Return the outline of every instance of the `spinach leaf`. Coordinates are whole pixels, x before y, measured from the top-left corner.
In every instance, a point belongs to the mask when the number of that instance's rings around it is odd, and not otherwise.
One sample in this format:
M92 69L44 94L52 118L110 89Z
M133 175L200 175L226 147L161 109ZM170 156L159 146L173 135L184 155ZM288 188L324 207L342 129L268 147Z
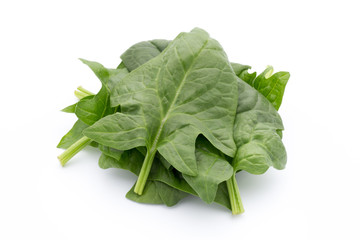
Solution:
M95 95L94 95L81 87L78 88L81 99L74 105L65 108L66 111L73 112L73 108L75 107L74 113L75 113L79 120L67 134L63 138L57 146L67 148L58 158L63 166L76 154L89 144L96 146L96 144L82 134L82 133L88 126L93 124L103 117L118 111L118 107L111 108L110 103L110 90L122 78L128 74L127 68L115 69L108 69L102 66L101 64L81 59L82 62L89 66L100 80L102 84L100 91Z
M286 85L290 77L289 72L278 72L272 75L273 71L273 67L269 66L260 74L256 77L256 72L249 74L248 71L251 67L246 65L236 64L238 63L232 63L232 66L235 73L239 78L246 82L253 87L268 99L277 111L280 108Z
M57 146L58 148L62 148L65 149L69 147L81 138L83 137L82 131L89 126L80 120L77 120L74 125L68 133L64 135Z
M183 176L187 182L197 193L201 199L207 203L213 202L216 196L218 185L222 182L226 181L231 177L233 173L233 169L231 165L227 162L225 156L218 150L211 145L205 138L199 137L196 143L196 155L198 170L199 172L197 176L190 176L183 173Z
M117 159L115 160L120 160L122 156L122 155L124 152L120 150L115 149L110 147L99 144L98 147L100 151L108 156Z
M156 39L158 40L140 42L132 46L121 55L121 58L125 67L130 71L132 71L150 60L158 55L167 47L170 42L171 41Z
M118 168L128 170L135 174L136 175L138 175L141 169L141 167L143 163L143 156L139 151L135 149L131 149L123 152L124 153L118 154L118 157L115 157L108 155L108 152L102 152L102 154L100 157L99 162L99 166L104 169L111 168Z
M122 113L117 113L101 119L92 126L84 130L84 135L102 144L121 150L125 150L141 146L147 146L147 154L135 188L136 193L141 194L151 167L153 159L157 151L178 170L186 174L196 176L197 170L195 155L195 139L201 133L215 146L229 156L234 156L233 130L232 126L236 107L237 91L236 78L224 52L218 42L210 38L205 31L195 28L192 32L180 34L162 53L133 71L120 82L111 93L111 103L113 107L121 105Z
M234 126L234 140L237 147L237 151L235 156L231 162L234 169L234 174L226 183L233 214L239 214L244 211L236 181L235 174L237 171L244 170L253 174L262 174L271 166L277 169L284 169L286 162L286 153L285 148L281 140L281 136L277 133L283 129L282 121L278 113L272 104L261 94L245 82L239 79L238 84L239 96L236 116Z
M96 95L80 87L74 93L80 99L78 103L66 107L62 111L76 114L78 120L73 127L61 140L58 147L68 148L59 158L63 164L88 144L98 147L102 154L99 160L99 166L104 169L112 167L128 170L139 176L136 184L127 194L127 198L137 202L159 204L174 205L189 194L198 196L207 203L216 202L230 209L236 214L244 212L236 180L235 174L243 170L253 174L262 174L271 166L277 169L285 168L286 161L286 152L281 140L283 127L281 119L277 112L281 104L285 87L290 75L286 71L273 74L273 67L268 67L262 74L249 73L250 66L228 62L226 55L219 44L201 29L195 29L189 33L181 33L172 41L156 39L135 44L121 55L122 61L116 69L107 69L98 63L85 60L81 60L91 68L103 85Z
M169 186L168 185L158 181L153 181L149 180L146 184L142 195L139 195L134 192L135 184L132 188L126 195L127 198L133 201L141 203L160 204L164 204L168 206L172 206L176 205L179 201L187 196L187 194L183 192Z
M271 165L277 169L284 169L286 162L286 153L285 148L277 131L283 129L282 121L278 113L271 103L263 96L244 82L239 80L239 98L234 128L234 138L237 148L237 152L233 161L233 166L235 171L244 170L253 174L263 174Z
M181 176L181 174L174 169L170 170L163 166L158 158L155 158L152 168L147 181L160 182L165 184L174 189L196 196L199 196ZM137 149L125 150L123 154L119 154L116 158L107 155L104 151L99 160L99 166L104 169L111 168L118 168L128 170L138 176L144 160L142 154ZM134 193L129 193L134 190L132 189L128 192L127 197L134 201L145 203L156 203L160 204L165 202L154 200L154 196L157 196L156 186L152 186L143 192L144 197L136 197L135 195L140 196ZM225 182L224 182L219 185L216 193L215 202L231 210L229 198ZM168 191L167 196L170 198L176 198L176 196L171 196L172 192L177 195L177 191Z
M117 108L110 107L110 92L114 85L118 83L121 79L127 75L128 71L125 69L107 69L102 65L96 62L89 61L82 59L80 60L85 64L92 70L102 83L102 86L99 92L91 99L87 98L82 99L77 103L75 111L76 116L86 124L91 125L103 117L111 114L117 111Z
M70 105L62 109L61 111L68 113L75 113L76 103L71 105Z

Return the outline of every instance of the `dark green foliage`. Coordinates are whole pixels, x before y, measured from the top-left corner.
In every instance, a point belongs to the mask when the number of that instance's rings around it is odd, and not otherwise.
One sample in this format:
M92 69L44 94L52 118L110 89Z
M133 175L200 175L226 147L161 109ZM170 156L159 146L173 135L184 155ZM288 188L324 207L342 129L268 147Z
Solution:
M286 152L281 139L283 127L281 119L277 111L281 104L286 84L290 75L286 72L273 73L272 67L268 67L259 75L249 72L250 66L229 62L223 48L203 30L197 28L188 33L180 33L173 41L163 40L154 40L141 42L132 46L120 56L122 61L115 70L106 68L99 63L83 60L101 81L102 86L98 94L92 94L79 86L77 96L81 98L78 102L63 109L64 112L75 113L78 119L74 126L61 140L57 147L67 149L59 158L62 164L88 144L97 147L102 153L99 160L99 166L104 169L115 168L127 170L138 176L138 180L134 186L126 195L128 199L141 203L174 205L189 194L200 197L206 203L216 202L238 214L243 212L235 175L239 171L243 170L253 174L262 174L271 166L277 169L284 169L286 162Z

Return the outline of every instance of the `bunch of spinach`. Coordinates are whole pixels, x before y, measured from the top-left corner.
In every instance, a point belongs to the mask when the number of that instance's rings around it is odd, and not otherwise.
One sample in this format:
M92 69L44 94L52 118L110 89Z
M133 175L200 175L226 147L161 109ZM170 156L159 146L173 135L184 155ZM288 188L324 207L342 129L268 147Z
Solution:
M180 33L173 41L161 40L146 41L135 44L121 55L122 61L116 69L108 69L98 63L82 60L92 70L102 83L100 91L96 95L80 87L74 93L80 100L62 111L75 113L78 119L72 128L61 140L58 147L67 149L58 157L63 165L88 144L97 147L102 153L98 162L101 168L119 168L129 170L139 178L126 197L137 202L159 204L174 205L189 194L198 196L207 203L216 202L232 210L234 215L244 212L235 176L237 172L243 170L253 174L262 174L271 166L277 169L284 169L286 162L286 152L281 139L283 127L281 119L277 111L280 107L285 87L290 75L286 71L273 74L273 67L268 67L262 74L249 73L250 66L229 62L225 53L219 43L213 39L203 30L197 28L188 33Z

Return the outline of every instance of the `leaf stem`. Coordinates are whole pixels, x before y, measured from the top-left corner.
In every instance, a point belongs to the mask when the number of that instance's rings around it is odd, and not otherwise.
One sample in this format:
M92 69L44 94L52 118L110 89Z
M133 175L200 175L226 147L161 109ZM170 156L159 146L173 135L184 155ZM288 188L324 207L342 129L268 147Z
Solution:
M77 141L68 148L61 154L58 157L62 166L63 166L74 156L91 142L91 139L85 136L84 136Z
M74 93L75 95L78 99L81 99L85 97L94 95L95 94L91 92L81 86L80 85Z
M230 201L231 206L233 215L235 215L240 214L244 212L244 208L241 200L239 191L237 183L235 176L235 172L232 177L228 180L226 182L227 187L229 195Z
M75 90L74 93L76 97L80 100L85 97L89 96L89 95L81 91L79 91Z
M144 162L141 169L139 176L134 189L134 192L138 194L138 195L142 195L147 179L150 172L154 157L156 153L156 149L153 151L147 151Z
M80 85L77 89L77 90L87 94L88 95L95 95L95 94L89 91L81 86Z

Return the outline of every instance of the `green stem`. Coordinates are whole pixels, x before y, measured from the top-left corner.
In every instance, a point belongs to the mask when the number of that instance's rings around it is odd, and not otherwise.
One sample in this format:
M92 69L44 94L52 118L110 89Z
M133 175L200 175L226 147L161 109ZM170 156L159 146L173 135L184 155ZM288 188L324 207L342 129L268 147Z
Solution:
M82 92L88 95L95 95L95 94L89 91L81 86L80 85L77 89L77 90Z
M142 195L147 179L150 172L154 157L156 153L156 149L155 151L147 151L144 162L141 169L139 176L134 189L134 192L138 194L138 195Z
M62 166L63 166L74 156L91 142L91 139L87 138L89 137L84 136L73 144L68 148L61 154L58 157Z
M226 182L227 187L229 195L232 212L234 215L243 213L244 212L244 208L241 200L239 191L237 183L235 176L235 172L232 177L228 180Z
M75 94L76 97L80 100L85 97L89 96L89 95L83 92L75 90L74 94Z

